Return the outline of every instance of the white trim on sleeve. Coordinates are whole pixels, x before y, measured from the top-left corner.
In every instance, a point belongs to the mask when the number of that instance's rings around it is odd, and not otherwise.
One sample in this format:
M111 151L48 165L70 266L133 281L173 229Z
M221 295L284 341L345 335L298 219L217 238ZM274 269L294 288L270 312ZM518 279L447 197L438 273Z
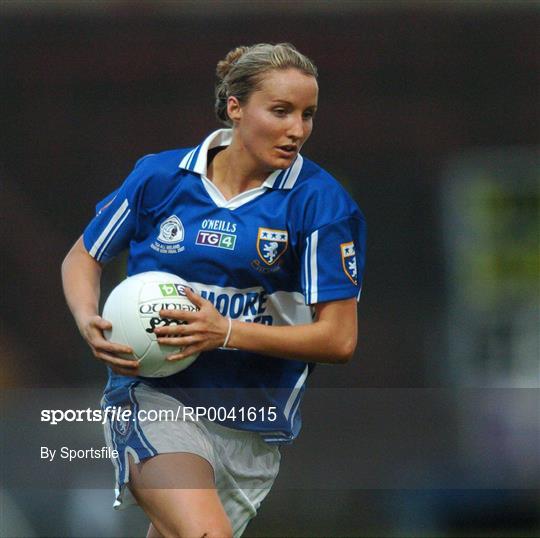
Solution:
M126 198L117 210L113 215L109 222L93 245L89 251L89 254L93 257L97 258L97 254L101 249L100 256L101 256L105 247L109 244L112 238L120 226L127 217L131 210L128 208L128 201Z

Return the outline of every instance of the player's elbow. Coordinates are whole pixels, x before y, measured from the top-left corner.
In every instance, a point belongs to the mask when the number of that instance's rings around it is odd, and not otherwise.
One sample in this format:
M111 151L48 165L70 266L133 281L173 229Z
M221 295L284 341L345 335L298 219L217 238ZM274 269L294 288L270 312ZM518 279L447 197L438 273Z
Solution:
M357 343L356 338L351 337L342 341L335 351L334 358L334 362L338 364L345 364L349 362L354 355Z

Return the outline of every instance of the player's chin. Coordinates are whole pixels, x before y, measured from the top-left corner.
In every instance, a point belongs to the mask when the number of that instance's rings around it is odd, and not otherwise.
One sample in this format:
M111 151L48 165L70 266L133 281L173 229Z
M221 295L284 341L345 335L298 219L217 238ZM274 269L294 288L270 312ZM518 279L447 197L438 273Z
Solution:
M279 169L285 169L290 167L294 161L297 155L297 152L293 155L288 156L280 155L275 156L272 160L272 169L276 170Z

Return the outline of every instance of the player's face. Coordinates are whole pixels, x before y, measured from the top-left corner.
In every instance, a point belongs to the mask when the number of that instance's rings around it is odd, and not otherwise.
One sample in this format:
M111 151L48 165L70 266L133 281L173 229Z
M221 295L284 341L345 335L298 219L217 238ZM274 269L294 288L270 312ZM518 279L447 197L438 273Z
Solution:
M265 172L289 167L312 131L313 119L317 106L318 86L315 78L296 69L272 70L264 75L259 85L259 89L253 92L246 103L229 109L230 115L234 123L235 137L259 169Z

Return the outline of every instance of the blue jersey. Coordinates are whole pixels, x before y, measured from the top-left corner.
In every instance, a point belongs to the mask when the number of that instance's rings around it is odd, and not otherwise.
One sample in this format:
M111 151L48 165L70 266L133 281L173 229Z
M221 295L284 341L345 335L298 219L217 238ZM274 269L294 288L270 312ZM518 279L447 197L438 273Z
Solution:
M365 221L357 205L335 179L314 163L299 155L289 169L273 171L261 186L226 200L206 175L208 150L230 144L233 131L223 128L213 133L198 147L167 151L141 158L120 188L97 205L98 213L83 233L85 247L96 260L105 262L128 248L128 276L151 270L177 274L186 280L223 315L236 320L274 325L293 325L313 322L314 303L360 297L365 250ZM258 431L267 442L288 442L296 437L301 427L299 407L307 378L314 365L300 360L281 359L239 350L217 349L202 353L197 361L187 369L167 378L131 378L111 372L105 395L108 405L120 405L129 399L128 392L133 383L143 382L171 394L187 406L225 407L237 411L221 422L228 427ZM247 416L247 408L262 410ZM269 421L268 408L276 411Z

